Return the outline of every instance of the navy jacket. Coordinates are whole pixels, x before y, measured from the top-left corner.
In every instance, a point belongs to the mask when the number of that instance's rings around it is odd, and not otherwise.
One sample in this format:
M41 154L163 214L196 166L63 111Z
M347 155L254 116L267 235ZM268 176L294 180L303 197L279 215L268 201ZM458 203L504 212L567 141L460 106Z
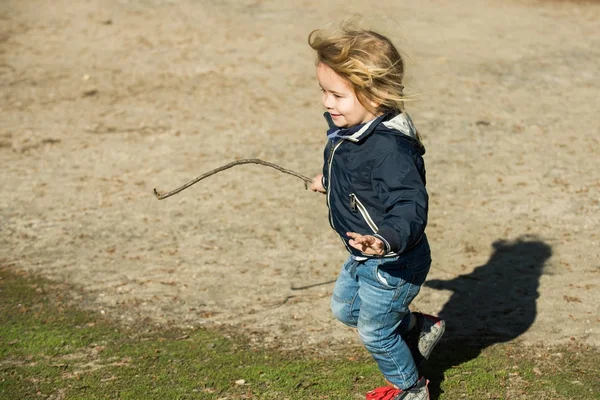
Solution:
M427 223L428 199L425 168L422 156L426 151L416 138L416 130L409 115L388 113L364 124L346 129L336 128L328 112L324 114L329 124L328 142L324 152L323 185L326 191L330 225L340 236L351 254L358 257L371 257L350 246L346 232L354 232L376 236L385 243L388 257L396 256L412 248L424 238L424 231Z

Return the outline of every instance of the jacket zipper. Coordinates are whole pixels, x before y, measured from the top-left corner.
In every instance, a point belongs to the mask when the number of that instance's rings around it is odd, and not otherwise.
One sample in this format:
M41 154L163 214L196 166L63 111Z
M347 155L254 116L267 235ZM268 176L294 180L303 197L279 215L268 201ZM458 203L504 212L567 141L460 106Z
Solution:
M327 205L330 210L329 215L330 224L333 229L336 230L334 224L332 214L334 213L331 211L330 196L332 183L331 176L331 170L334 154L337 149L343 142L341 139L336 145L334 145L330 153L328 161L328 178L327 201ZM342 239L342 241L350 253L352 250L348 245L345 240Z
M355 204L366 223L367 223L373 232L373 233L377 233L378 232L378 228L377 226L372 219L368 212L366 208L354 193L349 194L351 200L351 204Z

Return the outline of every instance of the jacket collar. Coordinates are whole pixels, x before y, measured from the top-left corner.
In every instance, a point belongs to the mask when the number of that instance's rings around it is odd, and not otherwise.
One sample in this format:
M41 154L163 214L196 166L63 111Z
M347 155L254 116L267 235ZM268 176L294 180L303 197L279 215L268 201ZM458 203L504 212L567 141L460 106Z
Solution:
M335 138L347 140L354 142L359 142L374 132L376 127L381 123L386 128L403 136L407 137L414 147L418 149L421 155L425 153L425 149L422 143L419 142L417 131L409 115L403 112L390 111L368 122L349 128L338 128L333 122L332 118L328 112L323 114L328 123L329 127L327 134L328 138Z
M348 128L340 128L335 125L329 112L325 112L324 116L328 123L330 129L327 131L327 135L330 139L336 137L354 142L358 142L371 134L379 123L390 117L389 113L384 114L368 122Z

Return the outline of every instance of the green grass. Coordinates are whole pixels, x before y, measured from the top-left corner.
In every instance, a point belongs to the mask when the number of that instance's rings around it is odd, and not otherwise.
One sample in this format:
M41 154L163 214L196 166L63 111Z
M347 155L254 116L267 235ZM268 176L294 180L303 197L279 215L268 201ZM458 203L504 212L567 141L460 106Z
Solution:
M64 287L58 288L56 284L5 268L0 268L0 399L317 399L361 399L368 390L383 383L375 365L365 351L348 349L344 357L334 359L265 349L259 350L248 347L243 337L227 339L217 332L207 331L151 330L141 325L134 329L77 308ZM444 343L430 360L425 372L431 381L432 399L600 399L600 352L596 349L573 345L566 347L526 347L513 344L494 345L483 350L458 344ZM243 379L245 384L235 384Z

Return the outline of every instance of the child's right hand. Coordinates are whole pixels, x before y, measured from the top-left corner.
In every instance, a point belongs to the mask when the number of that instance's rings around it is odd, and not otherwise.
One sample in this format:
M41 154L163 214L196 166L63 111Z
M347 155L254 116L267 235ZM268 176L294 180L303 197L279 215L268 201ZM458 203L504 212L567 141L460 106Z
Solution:
M323 186L322 182L323 174L319 174L314 177L312 182L310 186L311 190L315 192L319 192L325 194L326 192L325 188Z

